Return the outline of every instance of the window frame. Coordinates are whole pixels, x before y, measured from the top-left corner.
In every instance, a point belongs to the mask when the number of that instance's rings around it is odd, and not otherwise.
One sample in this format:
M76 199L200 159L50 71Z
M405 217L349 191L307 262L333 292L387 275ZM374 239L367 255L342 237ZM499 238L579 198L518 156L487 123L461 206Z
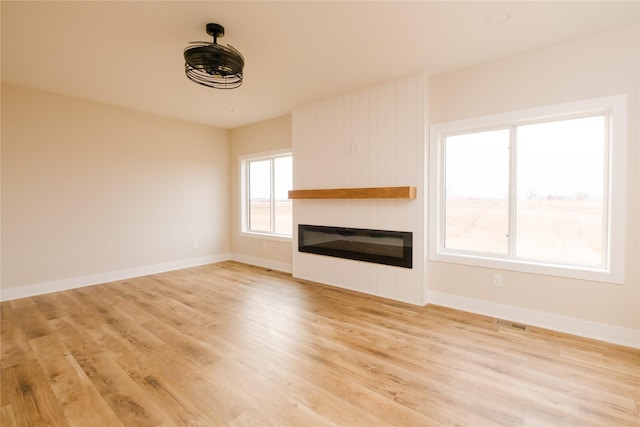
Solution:
M626 95L615 95L604 97L522 110L430 125L429 259L436 261L570 278L621 284L624 280L625 234L626 220L626 164L627 102ZM444 152L445 138L449 136L498 129L507 129L518 126L591 116L600 113L609 114L609 143L604 160L606 169L603 199L603 232L607 233L603 241L606 245L605 264L600 268L550 263L494 254L487 254L444 248L445 229ZM510 189L515 191L512 185L515 172L514 165L516 153L510 153ZM509 221L512 225L515 208L509 204Z
M273 167L275 159L285 157L293 157L291 148L270 151L240 156L240 213L241 217L240 226L240 235L246 237L256 238L279 241L291 242L293 238L293 223L290 235L275 233L275 204L273 198L275 186L275 168ZM252 162L260 161L269 160L271 164L270 171L270 194L272 195L270 200L271 218L271 222L270 227L272 231L256 231L249 228L250 221L249 178L249 169L248 165Z

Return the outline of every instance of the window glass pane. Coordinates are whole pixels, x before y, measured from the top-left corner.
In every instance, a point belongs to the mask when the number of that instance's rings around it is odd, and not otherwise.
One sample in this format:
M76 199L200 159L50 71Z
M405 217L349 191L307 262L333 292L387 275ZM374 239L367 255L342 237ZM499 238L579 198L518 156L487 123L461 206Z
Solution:
M290 235L292 234L292 200L288 200L288 191L292 189L292 156L278 157L274 159L274 170L275 214L275 233Z
M446 137L445 141L445 248L452 249L499 254L508 254L508 236L509 146L509 129Z
M270 183L270 160L262 160L260 161L253 161L249 163L249 229L255 231L271 232Z
M517 170L516 257L567 264L591 266L603 265L603 200L605 152L605 116L592 117L520 126L517 130Z

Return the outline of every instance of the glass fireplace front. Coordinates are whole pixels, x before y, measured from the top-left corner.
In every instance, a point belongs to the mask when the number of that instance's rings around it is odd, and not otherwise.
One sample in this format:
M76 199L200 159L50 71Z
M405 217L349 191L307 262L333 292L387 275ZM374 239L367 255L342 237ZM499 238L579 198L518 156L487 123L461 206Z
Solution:
M396 266L408 268L412 268L412 233L408 232L324 226L298 224L298 251L303 252Z

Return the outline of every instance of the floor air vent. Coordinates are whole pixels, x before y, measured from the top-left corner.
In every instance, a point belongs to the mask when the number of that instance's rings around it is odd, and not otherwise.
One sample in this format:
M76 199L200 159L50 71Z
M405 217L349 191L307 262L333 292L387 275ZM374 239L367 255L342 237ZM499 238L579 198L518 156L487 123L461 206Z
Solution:
M523 331L527 331L528 327L525 325L517 323L499 319L495 321L497 325L519 330Z

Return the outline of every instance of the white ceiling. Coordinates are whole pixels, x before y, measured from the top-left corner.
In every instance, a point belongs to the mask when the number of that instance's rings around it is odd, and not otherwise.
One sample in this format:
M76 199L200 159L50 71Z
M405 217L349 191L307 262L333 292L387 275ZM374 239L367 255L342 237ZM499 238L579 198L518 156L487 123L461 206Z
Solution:
M289 113L295 107L342 93L424 71L435 74L638 23L640 14L638 1L534 1L530 2L390 1L132 1L12 2L3 0L1 4L2 33L1 68L3 81L228 129ZM233 91L212 89L190 82L184 75L183 50L191 40L212 41L205 31L206 22L222 23L227 33L218 43L232 45L243 53L246 62L244 84ZM510 19L503 25L489 26L486 19L498 13L509 13Z

